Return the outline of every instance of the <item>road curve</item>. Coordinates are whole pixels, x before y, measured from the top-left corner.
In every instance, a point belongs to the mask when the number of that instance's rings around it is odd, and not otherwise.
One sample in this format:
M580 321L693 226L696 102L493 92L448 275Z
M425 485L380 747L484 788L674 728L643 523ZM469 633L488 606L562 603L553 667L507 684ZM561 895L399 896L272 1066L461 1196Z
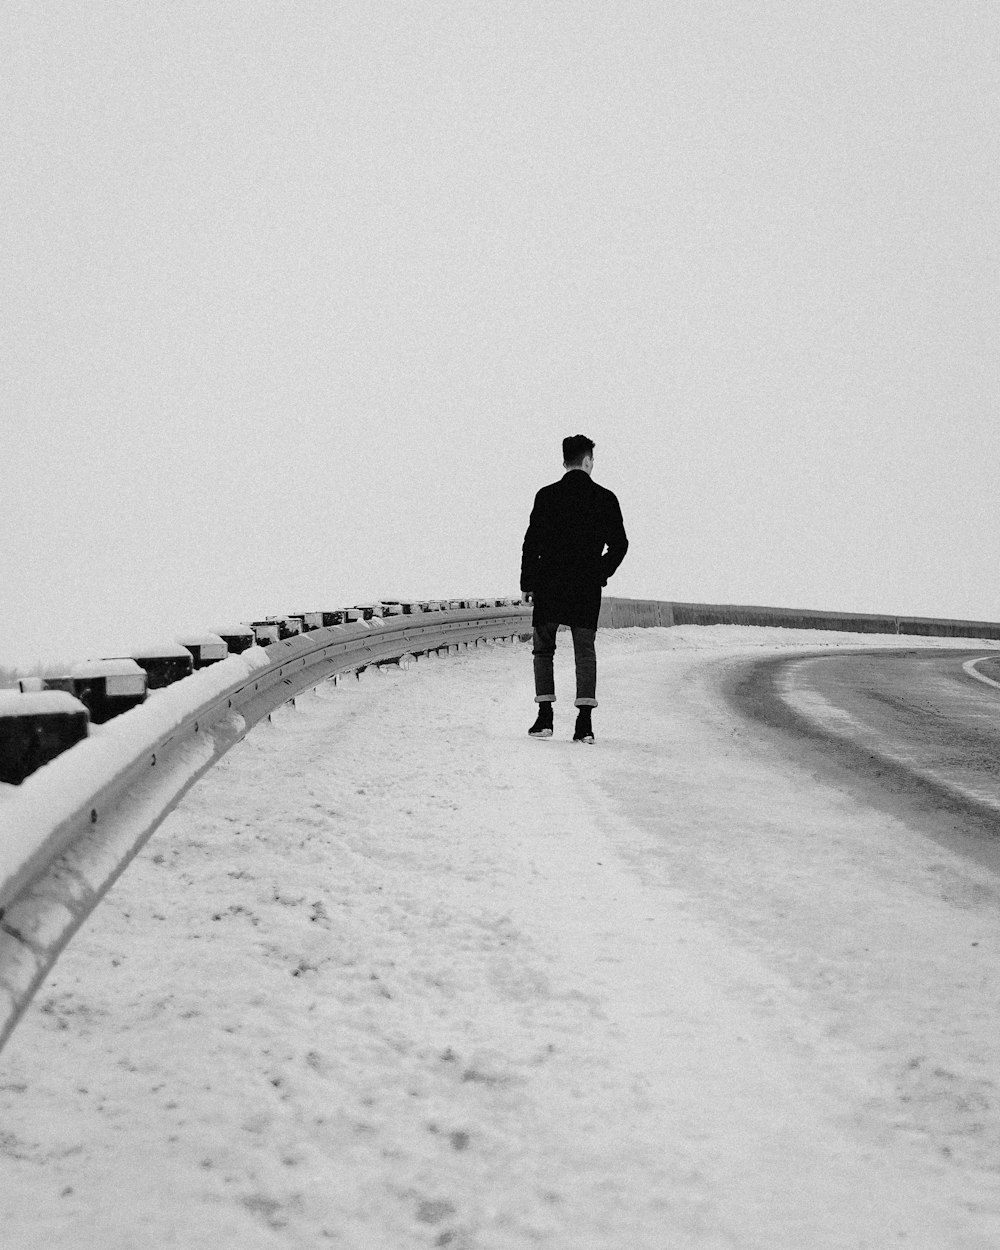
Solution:
M862 795L871 804L894 811L932 837L972 857L1000 874L1000 652L984 650L935 649L830 651L775 658L742 666L731 678L726 691L734 704L820 775Z

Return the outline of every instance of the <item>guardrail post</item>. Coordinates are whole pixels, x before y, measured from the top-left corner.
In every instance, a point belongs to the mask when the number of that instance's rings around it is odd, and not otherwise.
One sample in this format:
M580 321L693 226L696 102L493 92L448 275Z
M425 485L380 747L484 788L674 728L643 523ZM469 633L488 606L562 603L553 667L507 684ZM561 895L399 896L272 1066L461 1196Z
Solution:
M55 691L42 691L34 693L0 693L0 782L18 785L39 768L88 735L89 719L88 710L80 700L65 692Z

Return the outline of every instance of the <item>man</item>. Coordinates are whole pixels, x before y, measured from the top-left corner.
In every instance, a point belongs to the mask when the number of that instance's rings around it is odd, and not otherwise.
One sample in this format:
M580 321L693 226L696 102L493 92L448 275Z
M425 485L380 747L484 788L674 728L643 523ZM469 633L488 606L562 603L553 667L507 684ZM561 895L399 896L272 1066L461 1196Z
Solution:
M575 654L577 718L573 740L593 744L592 709L597 706L595 640L603 587L625 557L628 544L618 500L613 493L592 481L594 442L578 434L562 440L565 476L537 492L523 544L521 578L522 601L533 606L533 658L538 717L528 732L533 738L551 738L553 732L554 672L553 664L558 626L563 623L571 628Z

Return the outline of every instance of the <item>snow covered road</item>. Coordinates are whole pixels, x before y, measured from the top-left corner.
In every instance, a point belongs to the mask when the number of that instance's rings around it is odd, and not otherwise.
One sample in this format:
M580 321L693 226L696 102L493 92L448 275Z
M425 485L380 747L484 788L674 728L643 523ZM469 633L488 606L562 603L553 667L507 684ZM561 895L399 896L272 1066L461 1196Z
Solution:
M811 656L778 657L751 667L732 692L740 709L761 722L786 729L785 748L807 755L828 774L835 772L858 794L864 789L875 806L888 800L910 825L979 861L995 875L1000 874L1000 687L990 675L1000 661L979 649L919 649L866 651L841 648Z
M521 1250L685 1250L924 1247L986 1250L1000 1244L1000 1108L998 1104L999 884L987 871L794 761L720 695L729 665L780 649L879 644L870 637L734 627L602 631L597 745L571 744L570 647L557 652L557 738L538 744L524 736L532 715L530 648L496 646L322 688L250 735L185 799L67 951L0 1060L0 1227L11 1250L342 1246L355 1250Z

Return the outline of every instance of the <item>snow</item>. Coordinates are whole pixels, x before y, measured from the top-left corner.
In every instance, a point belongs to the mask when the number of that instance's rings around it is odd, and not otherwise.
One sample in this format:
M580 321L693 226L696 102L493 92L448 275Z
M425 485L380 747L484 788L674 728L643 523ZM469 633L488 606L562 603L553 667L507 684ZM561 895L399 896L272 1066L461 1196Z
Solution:
M186 657L190 654L187 649L178 642L166 642L144 644L131 650L131 656L136 659L159 659L171 657Z
M900 639L772 629L685 627L601 632L596 746L572 745L571 646L557 651L556 739L538 744L524 734L533 714L529 647L491 646L325 684L251 733L186 797L77 937L0 1058L0 1223L17 1250L340 1246L358 1250L521 1250L709 1250L918 1247L929 1250L986 1250L1000 1243L1000 1112L997 1087L1000 918L997 881L981 868L807 770L731 710L718 691L727 666L746 657L820 646L900 646Z
M18 678L18 686L19 690L25 693L34 693L46 690L46 679L40 676L31 676Z
M133 658L114 658L112 659L98 659L79 662L72 668L70 676L76 678L115 676L144 676L143 671Z
M86 708L78 699L66 692L58 691L30 691L21 693L0 692L0 717L30 716L87 712Z
M9 882L44 845L47 837L123 769L153 747L205 702L221 695L270 662L264 649L255 647L191 675L183 681L156 692L141 705L102 725L90 725L88 737L29 776L19 787L0 783L0 882ZM41 697L18 694L17 699Z

